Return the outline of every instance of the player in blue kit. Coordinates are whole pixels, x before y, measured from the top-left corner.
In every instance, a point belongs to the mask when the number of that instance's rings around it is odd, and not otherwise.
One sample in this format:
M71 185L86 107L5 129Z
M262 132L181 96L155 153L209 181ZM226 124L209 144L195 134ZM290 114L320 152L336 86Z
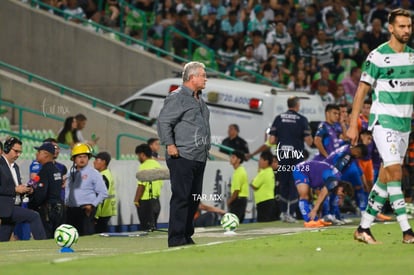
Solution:
M329 155L332 151L344 144L344 140L340 138L344 136L343 135L341 127L339 123L339 119L340 109L338 105L332 104L328 104L325 109L325 121L320 123L314 137L314 144L319 151L319 152L314 158L314 160L321 161Z
M302 162L295 166L293 173L294 180L299 194L299 205L304 221L304 226L309 228L316 227L320 227L331 224L317 218L317 213L323 202L329 193L334 193L342 195L342 192L351 193L350 187L347 183L340 181L341 173L334 167L326 163L313 160ZM309 195L311 190L319 193L317 198L311 210L311 204Z
M367 155L367 147L363 144L359 144L353 147L348 144L346 144L333 151L324 161L325 162L335 167L341 174L341 180L346 181L351 183L355 193L355 197L358 207L362 211L364 211L367 205L367 196L364 190L364 186L366 183L363 173L358 164L357 159L361 158ZM337 201L337 196L334 194L326 199L324 203L324 215L334 215L336 220L340 220L339 206L334 202ZM326 212L328 210L332 211L330 213ZM333 220L334 224L335 220Z

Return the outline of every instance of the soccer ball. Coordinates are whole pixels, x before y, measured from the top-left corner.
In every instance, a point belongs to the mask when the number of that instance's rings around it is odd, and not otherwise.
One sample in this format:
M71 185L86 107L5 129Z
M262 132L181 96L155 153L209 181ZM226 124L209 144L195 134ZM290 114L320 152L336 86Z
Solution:
M70 247L75 243L77 242L79 235L77 229L71 225L66 224L62 224L55 230L54 234L54 238L55 240L57 245L61 247Z
M237 216L235 214L231 213L225 213L221 219L221 225L225 231L234 231L239 225L239 220Z

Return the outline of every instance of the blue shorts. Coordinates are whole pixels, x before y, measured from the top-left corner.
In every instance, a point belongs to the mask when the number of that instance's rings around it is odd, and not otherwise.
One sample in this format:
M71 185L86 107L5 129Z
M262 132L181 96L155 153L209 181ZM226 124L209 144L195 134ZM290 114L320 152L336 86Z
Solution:
M293 176L295 184L295 185L300 184L308 184L309 186L310 181L308 176L303 174L301 171L295 170L293 172Z

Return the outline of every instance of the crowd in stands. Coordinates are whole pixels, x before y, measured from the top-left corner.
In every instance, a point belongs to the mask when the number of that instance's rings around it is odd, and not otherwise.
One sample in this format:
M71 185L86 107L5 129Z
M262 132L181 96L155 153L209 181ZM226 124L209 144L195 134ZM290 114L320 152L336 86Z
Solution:
M135 39L147 39L153 46L172 52L177 56L203 62L209 67L244 80L285 87L289 89L315 93L322 93L322 97L329 102L351 104L360 70L358 70L369 52L389 38L386 29L387 15L392 8L401 7L413 12L414 6L411 0L366 1L350 0L346 1L334 0L302 0L298 1L288 0L203 0L197 1L177 0L42 0L47 4L60 9L67 15L76 15L119 30L121 25L126 27L121 30ZM188 39L180 34L182 33L199 42L202 46L194 45L188 49ZM320 90L326 84L315 81L321 78L329 81L326 97ZM182 64L182 60L161 54L162 56ZM168 33L168 27L173 27L180 32ZM341 83L344 90L337 90ZM154 49L149 50L156 53Z

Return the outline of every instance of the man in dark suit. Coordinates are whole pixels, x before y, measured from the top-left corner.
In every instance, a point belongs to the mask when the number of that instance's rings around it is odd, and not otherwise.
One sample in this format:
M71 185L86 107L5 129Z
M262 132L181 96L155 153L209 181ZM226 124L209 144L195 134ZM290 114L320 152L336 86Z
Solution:
M16 223L25 222L29 223L34 239L38 240L47 238L39 215L39 214L32 210L19 206L19 199L21 194L30 193L32 192L32 188L21 184L19 169L15 162L22 152L22 143L18 138L10 137L4 143L3 153L0 159L0 237L0 241L9 241Z

